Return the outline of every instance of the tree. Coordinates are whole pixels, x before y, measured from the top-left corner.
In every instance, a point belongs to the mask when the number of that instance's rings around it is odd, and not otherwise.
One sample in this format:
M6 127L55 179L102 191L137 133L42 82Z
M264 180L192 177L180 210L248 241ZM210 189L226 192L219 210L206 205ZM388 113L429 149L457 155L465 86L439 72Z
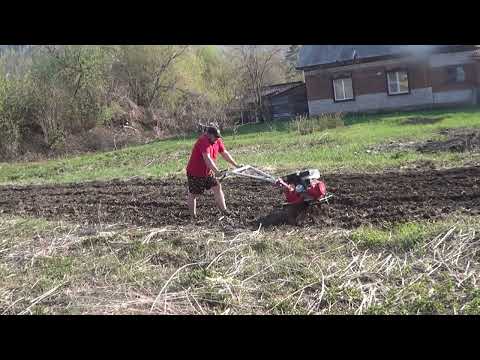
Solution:
M41 128L45 142L50 148L61 143L66 133L84 132L94 127L101 113L104 100L105 84L105 78L110 60L104 48L96 46L41 46L32 57L31 77L32 83L31 91L32 103L33 122Z
M245 94L246 97L252 96L254 105L255 117L259 120L264 121L266 112L264 106L262 94L262 90L266 84L266 73L271 66L275 59L281 51L280 47L273 46L243 45L235 48L235 51L238 55L240 63L240 68L246 89Z
M190 46L172 67L175 77L175 91L163 94L161 103L157 105L161 108L164 115L169 114L158 121L159 132L184 132L194 130L199 123L217 122L221 126L225 126L234 119L227 115L238 94L238 68L231 54L222 52L219 48L212 46Z
M116 63L119 77L126 85L129 98L138 105L147 108L155 105L161 93L173 89L176 82L175 76L171 70L173 63L187 50L188 46L153 46L125 45L119 47Z
M199 52L199 56L203 64L203 71L202 76L205 83L205 88L204 92L215 106L225 113L233 106L239 95L241 83L238 74L238 65L229 52L222 52L212 47L203 47Z
M289 45L288 49L286 52L285 57L285 61L287 68L287 72L286 76L288 80L289 81L293 81L301 79L301 71L296 70L296 66L301 45Z

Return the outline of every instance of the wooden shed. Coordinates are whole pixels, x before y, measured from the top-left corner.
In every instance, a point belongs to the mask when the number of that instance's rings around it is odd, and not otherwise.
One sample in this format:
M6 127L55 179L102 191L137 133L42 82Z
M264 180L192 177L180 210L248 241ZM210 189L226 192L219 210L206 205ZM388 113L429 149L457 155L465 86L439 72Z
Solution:
M294 83L281 84L277 85L277 91L274 91L264 97L265 103L268 109L271 120L288 119L300 115L308 115L308 103L305 83L301 82L292 82Z
M308 102L305 82L300 81L295 82L283 83L263 87L261 92L264 109L265 120L271 120L288 119L300 115L308 115ZM243 105L235 112L238 113L239 123L247 123L260 121L256 114L253 95L252 95L243 100Z

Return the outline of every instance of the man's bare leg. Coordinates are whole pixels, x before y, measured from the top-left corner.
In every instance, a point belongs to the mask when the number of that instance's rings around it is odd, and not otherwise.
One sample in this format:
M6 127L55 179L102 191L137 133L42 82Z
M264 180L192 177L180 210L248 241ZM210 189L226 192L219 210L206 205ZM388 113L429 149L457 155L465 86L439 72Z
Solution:
M225 202L224 194L222 188L220 184L216 185L218 186L212 187L212 190L214 194L215 201L218 207L219 208L223 211L225 211L227 210Z
M196 195L189 192L188 195L187 201L191 214L193 218L196 218Z

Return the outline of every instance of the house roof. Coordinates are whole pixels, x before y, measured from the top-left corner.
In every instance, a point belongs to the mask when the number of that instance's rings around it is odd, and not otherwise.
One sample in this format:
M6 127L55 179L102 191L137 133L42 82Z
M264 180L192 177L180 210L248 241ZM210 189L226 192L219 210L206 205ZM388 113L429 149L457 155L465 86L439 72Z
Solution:
M305 86L305 83L302 81L296 81L298 82L293 82L283 83L266 86L261 89L262 98L267 97L275 96L302 85ZM244 99L247 103L255 101L254 100L254 96L251 94ZM253 90L251 90L252 92L253 94Z
M423 55L441 48L446 45L303 45L299 53L299 58L297 64L297 69L302 69L310 67L344 62L354 60L364 60L370 58L401 55Z
M296 81L298 82L293 82L277 84L272 85L264 87L262 90L262 96L272 96L277 95L291 89L301 85L304 84L303 81Z

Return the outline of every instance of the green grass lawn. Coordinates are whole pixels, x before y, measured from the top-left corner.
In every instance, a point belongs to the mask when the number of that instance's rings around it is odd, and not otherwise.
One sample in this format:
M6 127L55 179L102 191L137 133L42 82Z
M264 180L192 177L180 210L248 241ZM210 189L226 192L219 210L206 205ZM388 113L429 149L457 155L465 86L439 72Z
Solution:
M413 150L402 152L394 151L378 153L366 152L370 147L391 141L421 141L434 138L439 138L438 131L443 128L464 127L480 127L480 110L473 108L466 109L444 110L374 115L349 116L345 118L346 126L302 135L289 130L289 124L285 122L269 124L248 125L241 127L236 135L227 132L224 138L226 145L238 162L260 166L275 172L308 167L315 167L329 172L348 171L377 171L387 168L398 168L419 161L431 161L440 166L457 166L472 158L470 154L444 153L422 154ZM32 163L0 163L0 183L44 183L77 182L95 180L107 180L115 178L127 178L135 176L152 177L183 174L195 137L158 141L145 145L126 148L121 150ZM433 124L422 124L408 125L401 123L409 118L418 116L427 117L441 117L441 120ZM220 166L225 167L225 163L221 159Z

